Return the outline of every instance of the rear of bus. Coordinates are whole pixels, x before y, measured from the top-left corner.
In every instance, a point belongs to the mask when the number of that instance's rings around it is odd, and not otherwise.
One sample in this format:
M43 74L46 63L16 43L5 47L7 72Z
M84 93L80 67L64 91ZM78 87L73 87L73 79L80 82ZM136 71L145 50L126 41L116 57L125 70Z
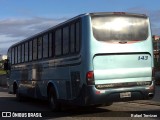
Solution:
M153 54L152 37L150 27L149 18L145 15L134 14L126 13L89 13L90 25L90 31L91 31L90 35L89 46L90 50L88 59L90 60L90 66L88 67L88 71L86 71L87 91L87 99L86 101L90 104L96 104L107 103L117 101L127 101L134 100L151 99L154 95L154 91L153 68L154 67L153 60Z

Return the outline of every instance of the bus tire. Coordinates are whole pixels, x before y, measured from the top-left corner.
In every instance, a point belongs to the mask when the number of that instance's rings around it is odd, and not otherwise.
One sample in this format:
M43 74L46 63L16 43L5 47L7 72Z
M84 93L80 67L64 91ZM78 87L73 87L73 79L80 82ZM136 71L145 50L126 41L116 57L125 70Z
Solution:
M60 103L58 103L56 94L53 88L54 87L50 87L48 95L49 108L50 107L52 111L60 111L61 107L60 109Z

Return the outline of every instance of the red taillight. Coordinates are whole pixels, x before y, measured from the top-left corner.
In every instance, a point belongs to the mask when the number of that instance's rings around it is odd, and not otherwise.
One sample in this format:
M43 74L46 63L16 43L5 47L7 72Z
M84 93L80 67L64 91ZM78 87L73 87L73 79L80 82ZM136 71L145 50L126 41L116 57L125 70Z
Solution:
M94 83L94 75L93 71L89 71L90 72L87 72L86 76L88 86L89 85L93 85Z
M88 71L90 72L87 72L87 77L88 79L92 79L94 75L92 71Z

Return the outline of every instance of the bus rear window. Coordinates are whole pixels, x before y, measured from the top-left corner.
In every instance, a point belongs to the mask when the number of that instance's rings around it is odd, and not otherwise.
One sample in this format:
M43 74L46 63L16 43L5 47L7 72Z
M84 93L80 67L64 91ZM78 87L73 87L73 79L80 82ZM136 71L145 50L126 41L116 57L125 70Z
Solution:
M146 40L148 36L148 25L147 18L145 17L136 16L118 15L94 15L96 16L91 16L92 24L93 34L95 38L99 41L106 41L110 42L123 41L135 41Z

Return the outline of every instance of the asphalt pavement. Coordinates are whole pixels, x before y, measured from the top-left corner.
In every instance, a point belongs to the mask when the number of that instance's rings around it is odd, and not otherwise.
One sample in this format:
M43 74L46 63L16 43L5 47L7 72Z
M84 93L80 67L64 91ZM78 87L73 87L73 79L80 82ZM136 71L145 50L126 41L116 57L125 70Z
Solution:
M155 94L153 98L149 100L142 100L130 101L130 103L135 103L144 104L153 105L160 106L160 85L156 85L155 90Z

